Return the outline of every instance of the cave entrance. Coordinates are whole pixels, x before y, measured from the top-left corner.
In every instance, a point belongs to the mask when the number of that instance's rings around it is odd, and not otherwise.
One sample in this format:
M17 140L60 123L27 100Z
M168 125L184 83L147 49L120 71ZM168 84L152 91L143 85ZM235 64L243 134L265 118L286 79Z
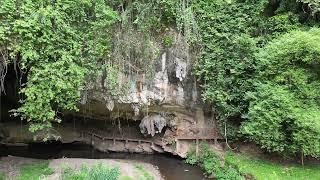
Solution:
M89 118L82 116L73 115L69 115L65 117L64 117L62 122L63 122L62 126L66 127L70 127L78 131L90 132L94 132L96 134L107 137L131 138L145 138L143 134L140 131L139 125L141 121L137 120L133 120L128 118L121 118L109 119L108 118L102 119L95 119Z
M21 98L19 94L19 91L22 84L26 82L26 74L23 74L13 63L9 63L6 68L5 70L6 72L3 81L3 91L1 91L0 96L0 123L6 122L14 120L21 120L18 118L14 118L16 117L11 116L10 110L17 109L20 105L19 101Z

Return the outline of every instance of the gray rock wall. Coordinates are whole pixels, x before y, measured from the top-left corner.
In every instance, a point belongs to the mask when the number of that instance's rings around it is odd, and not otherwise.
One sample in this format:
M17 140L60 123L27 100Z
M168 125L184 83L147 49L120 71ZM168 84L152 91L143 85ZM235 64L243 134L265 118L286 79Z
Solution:
M177 148L172 148L176 143L177 131L182 132L191 136L197 132L190 131L195 128L199 129L204 128L211 127L215 128L214 117L209 106L208 108L202 103L198 86L195 78L192 73L193 67L196 60L196 54L191 52L186 42L180 34L176 33L170 33L174 38L174 44L169 48L160 48L159 55L156 60L150 60L153 64L155 71L152 76L142 73L132 74L128 75L122 74L119 75L119 82L124 82L129 88L126 94L116 97L110 97L103 91L100 83L102 75L96 79L92 88L87 91L86 97L86 103L81 106L80 111L77 115L82 115L93 119L110 120L120 118L124 118L137 121L141 121L140 126L140 131L147 137L154 136L158 133L163 135L162 143L164 151L170 152L184 156L188 149L188 145L192 144L193 140L184 142L180 141Z
M193 137L202 136L209 132L208 127L215 128L214 118L210 106L206 106L202 103L198 86L195 78L192 74L193 66L196 60L196 54L191 52L183 37L179 34L174 32L170 32L175 42L170 48L164 48L160 46L158 58L154 60L149 60L153 68L151 77L148 73L134 73L128 74L124 72L119 74L118 80L122 86L128 87L126 93L116 96L112 96L104 89L107 85L105 80L106 76L102 73L98 73L97 78L89 78L88 85L85 91L82 92L82 98L79 104L80 108L80 112L64 113L72 116L72 124L67 126L66 124L59 125L51 132L59 136L62 142L66 142L83 141L92 145L102 151L141 152L168 152L185 157L188 150L194 143ZM104 141L100 139L93 139L89 137L83 138L80 136L83 131L94 132L98 130L103 132L96 132L102 136L114 136L110 129L115 130L115 128L101 128L100 125L95 125L106 121L111 122L120 122L120 119L138 123L140 126L131 126L137 134L137 138L146 138L154 143L121 142ZM0 140L9 143L25 142L27 143L32 141L32 134L30 134L24 125L19 132L15 124L11 125L6 125L6 128L11 127L9 131L9 136L0 131ZM178 135L179 133L192 139L184 140L179 140ZM116 135L124 139L124 133L121 131ZM130 134L125 138L134 138ZM80 125L84 119L86 124ZM122 129L119 124L119 131ZM143 72L151 72L147 70Z

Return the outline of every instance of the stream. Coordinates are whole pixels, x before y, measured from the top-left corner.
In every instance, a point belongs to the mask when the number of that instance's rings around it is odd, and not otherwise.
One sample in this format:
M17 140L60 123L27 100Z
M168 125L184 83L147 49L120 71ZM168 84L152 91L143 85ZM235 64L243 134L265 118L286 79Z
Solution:
M40 143L42 144L32 144L28 146L0 146L0 157L9 155L23 157L39 159L54 159L66 157L69 158L77 158L100 159L122 159L133 160L141 162L149 163L158 167L161 173L165 180L205 180L203 173L200 168L192 166L185 164L183 159L169 154L152 154L148 155L144 154L117 153L104 153L96 150L90 146L78 143L65 144L57 143L52 143L46 144Z

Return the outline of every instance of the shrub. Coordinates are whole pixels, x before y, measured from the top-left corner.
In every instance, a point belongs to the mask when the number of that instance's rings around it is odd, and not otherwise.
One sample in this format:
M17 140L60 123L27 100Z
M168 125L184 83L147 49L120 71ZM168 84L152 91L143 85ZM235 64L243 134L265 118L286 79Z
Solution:
M235 180L239 180L244 179L242 175L240 174L238 170L231 166L225 163L223 164L221 159L210 149L209 145L205 144L201 144L199 152L199 153L198 157L193 149L190 151L187 156L186 163L193 165L199 165L205 172L207 176L214 177L217 179L226 180L232 179Z
M62 179L65 180L116 180L118 179L120 175L120 171L119 168L113 168L103 165L102 166L102 162L91 167L83 166L82 167L79 171L74 171L74 170L70 168L66 168L63 173Z
M299 153L316 157L320 157L320 104L319 100L320 96L319 90L320 84L320 73L319 69L320 63L319 59L320 53L320 29L313 29L309 31L294 31L279 38L270 43L264 48L260 52L257 56L257 61L259 73L255 79L256 85L255 92L246 93L250 102L249 111L246 117L248 120L241 124L241 132L253 141L269 151L285 154L292 154Z

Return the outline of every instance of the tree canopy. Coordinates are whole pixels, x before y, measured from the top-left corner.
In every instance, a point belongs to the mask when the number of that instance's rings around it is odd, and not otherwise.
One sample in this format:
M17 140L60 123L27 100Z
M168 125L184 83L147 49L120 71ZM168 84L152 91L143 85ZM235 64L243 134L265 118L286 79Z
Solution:
M307 155L319 156L320 152L320 112L319 91L320 83L319 79L320 29L312 29L309 31L293 31L278 38L267 44L257 55L257 68L256 87L254 92L248 92L247 95L250 100L250 103L246 121L242 125L241 132L270 151L295 153L302 152Z
M9 62L19 62L20 69L28 74L27 83L22 85L21 93L26 97L22 101L22 106L14 112L31 123L30 130L33 132L51 127L51 122L59 122L57 112L64 110L77 110L76 104L78 102L85 75L94 70L96 65L101 58L108 57L111 37L108 31L109 27L118 20L117 13L110 8L104 1L78 0L74 1L64 0L53 1L49 0L37 0L39 1L27 0L20 1L14 0L4 0L0 2L0 39L1 53L4 54L4 61Z
M223 134L227 126L227 137L232 139L241 138L248 139L260 145L268 151L289 154L301 153L316 157L320 157L319 104L318 78L320 72L318 67L319 51L319 40L320 36L318 28L312 28L319 23L318 1L292 1L288 0L276 1L248 1L199 1L194 3L195 11L201 31L203 49L195 71L202 82L204 100L212 102L216 110L217 120Z

